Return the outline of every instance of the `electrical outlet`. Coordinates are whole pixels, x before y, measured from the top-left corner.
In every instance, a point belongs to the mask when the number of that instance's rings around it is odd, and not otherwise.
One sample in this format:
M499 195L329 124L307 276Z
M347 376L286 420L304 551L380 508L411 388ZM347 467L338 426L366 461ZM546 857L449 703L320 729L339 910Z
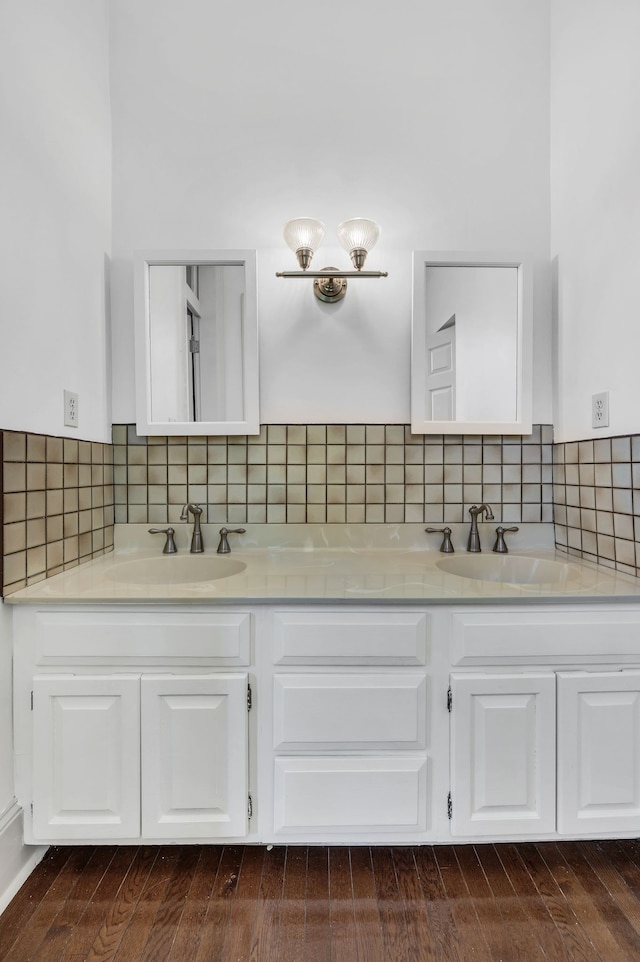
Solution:
M601 393L592 395L592 427L596 428L609 427L609 392L603 392Z
M64 425L69 427L78 428L78 394L64 389Z

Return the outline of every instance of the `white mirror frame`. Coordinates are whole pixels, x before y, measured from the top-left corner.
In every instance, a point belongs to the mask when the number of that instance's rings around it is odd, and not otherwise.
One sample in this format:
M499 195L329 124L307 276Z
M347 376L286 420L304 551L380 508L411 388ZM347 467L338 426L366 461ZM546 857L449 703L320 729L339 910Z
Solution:
M530 434L532 429L532 336L533 320L532 265L528 258L510 253L441 252L413 251L413 286L411 352L411 431L415 434ZM461 421L435 421L426 418L425 402L427 385L426 356L426 270L428 266L509 267L517 268L517 357L516 418L512 421L489 422Z
M134 259L135 348L137 433L141 436L150 435L254 435L260 433L259 412L259 381L256 250L162 250L135 252ZM156 265L177 266L186 264L201 266L243 266L245 271L245 285L243 331L243 365L244 419L239 421L209 421L165 422L151 420L151 358L150 351L149 268Z

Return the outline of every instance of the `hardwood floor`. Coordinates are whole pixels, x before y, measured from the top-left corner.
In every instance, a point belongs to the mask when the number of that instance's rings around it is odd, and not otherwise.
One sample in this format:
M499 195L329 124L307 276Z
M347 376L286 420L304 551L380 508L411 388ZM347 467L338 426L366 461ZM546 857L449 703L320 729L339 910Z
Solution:
M640 842L624 841L390 848L193 846L175 847L58 847L51 850L0 918L0 959L4 962L277 962L508 962L623 962L640 958Z

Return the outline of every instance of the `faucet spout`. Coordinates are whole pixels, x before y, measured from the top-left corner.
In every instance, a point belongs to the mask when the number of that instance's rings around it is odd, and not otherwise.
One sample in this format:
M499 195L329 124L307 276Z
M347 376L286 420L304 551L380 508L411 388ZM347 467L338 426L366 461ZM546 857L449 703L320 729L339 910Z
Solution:
M493 520L494 516L490 506L484 503L479 506L474 505L468 510L471 517L471 525L468 539L467 550L474 553L481 552L481 546L478 525L478 516L484 512L487 520Z
M184 505L180 516L181 520L188 520L189 513L193 514L194 525L190 550L191 553L202 553L204 549L201 528L201 517L203 509L198 504L188 503Z

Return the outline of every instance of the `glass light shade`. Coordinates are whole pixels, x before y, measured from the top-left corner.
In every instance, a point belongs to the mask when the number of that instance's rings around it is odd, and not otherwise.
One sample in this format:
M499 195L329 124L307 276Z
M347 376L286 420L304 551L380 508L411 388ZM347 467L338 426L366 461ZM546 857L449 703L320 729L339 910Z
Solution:
M363 218L353 218L340 224L337 229L337 236L344 249L350 254L355 250L370 251L379 239L380 233L380 226L373 221Z
M303 217L290 220L285 224L283 233L286 243L294 253L302 249L314 252L321 245L325 232L325 226L320 220Z

